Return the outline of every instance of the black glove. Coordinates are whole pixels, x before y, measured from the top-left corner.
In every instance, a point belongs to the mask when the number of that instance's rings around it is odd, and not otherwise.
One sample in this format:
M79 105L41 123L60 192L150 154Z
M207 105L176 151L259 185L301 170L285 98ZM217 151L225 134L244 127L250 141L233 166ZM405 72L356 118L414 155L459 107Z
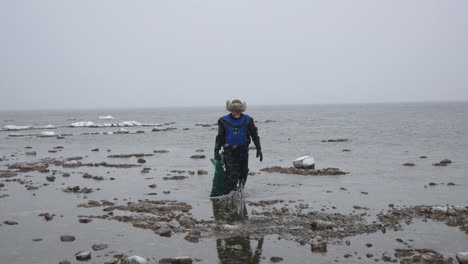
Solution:
M217 160L221 160L221 156L219 152L220 150L215 149L214 154L214 159Z
M263 155L261 150L259 148L256 153L256 158L260 158L259 159L261 163L263 159Z

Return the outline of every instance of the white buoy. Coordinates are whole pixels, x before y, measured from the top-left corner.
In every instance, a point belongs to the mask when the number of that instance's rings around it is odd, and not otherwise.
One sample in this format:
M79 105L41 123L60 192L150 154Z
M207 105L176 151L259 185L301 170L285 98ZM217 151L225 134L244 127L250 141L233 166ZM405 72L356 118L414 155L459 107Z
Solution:
M293 164L295 168L302 169L315 169L315 162L313 157L311 156L303 156L293 161Z

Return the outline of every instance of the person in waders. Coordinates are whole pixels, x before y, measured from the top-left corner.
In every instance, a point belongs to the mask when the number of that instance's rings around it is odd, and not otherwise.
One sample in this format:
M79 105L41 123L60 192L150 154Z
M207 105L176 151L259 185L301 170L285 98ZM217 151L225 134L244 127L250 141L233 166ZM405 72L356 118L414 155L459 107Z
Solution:
M245 185L249 171L248 164L249 145L252 140L256 148L256 156L261 162L264 158L261 150L260 139L258 135L258 130L254 123L253 118L248 115L243 113L246 109L246 103L236 99L235 100L226 102L226 109L231 113L218 119L218 133L216 137L214 152L214 157L219 160L222 158L224 162L225 172L225 187L227 193L234 190L242 190ZM221 148L224 150L220 155Z

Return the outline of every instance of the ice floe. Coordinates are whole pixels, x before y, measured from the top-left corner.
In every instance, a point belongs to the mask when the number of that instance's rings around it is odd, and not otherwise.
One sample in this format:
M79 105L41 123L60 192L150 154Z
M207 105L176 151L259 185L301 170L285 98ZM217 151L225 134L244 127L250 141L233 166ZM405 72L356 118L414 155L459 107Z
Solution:
M143 126L143 124L136 121L125 121L117 123L111 123L97 124L91 121L79 121L81 122L76 122L69 125L69 127L126 127Z
M33 128L30 126L23 126L11 125L7 125L3 127L6 130L12 131L21 130L25 130Z
M115 118L110 115L105 115L107 116L99 116L99 119L104 120L112 120Z
M97 127L97 126L94 122L88 121L79 121L81 122L76 122L69 125L71 127Z
M38 136L43 137L54 137L58 135L54 132L52 131L44 131Z

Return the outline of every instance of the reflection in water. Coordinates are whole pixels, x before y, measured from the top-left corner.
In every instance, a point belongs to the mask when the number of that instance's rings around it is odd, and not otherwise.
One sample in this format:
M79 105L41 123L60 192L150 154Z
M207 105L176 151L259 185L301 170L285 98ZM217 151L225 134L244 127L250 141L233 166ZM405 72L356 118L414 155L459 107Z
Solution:
M219 260L224 264L239 264L243 263L250 264L256 264L260 263L263 243L263 238L260 238L257 243L255 250L252 250L251 245L251 240L249 236L239 236L223 239L217 239L216 243ZM216 220L228 223L239 221L248 220L247 208L246 207L241 192L237 192L233 191L228 195L211 199L213 207L213 213Z

